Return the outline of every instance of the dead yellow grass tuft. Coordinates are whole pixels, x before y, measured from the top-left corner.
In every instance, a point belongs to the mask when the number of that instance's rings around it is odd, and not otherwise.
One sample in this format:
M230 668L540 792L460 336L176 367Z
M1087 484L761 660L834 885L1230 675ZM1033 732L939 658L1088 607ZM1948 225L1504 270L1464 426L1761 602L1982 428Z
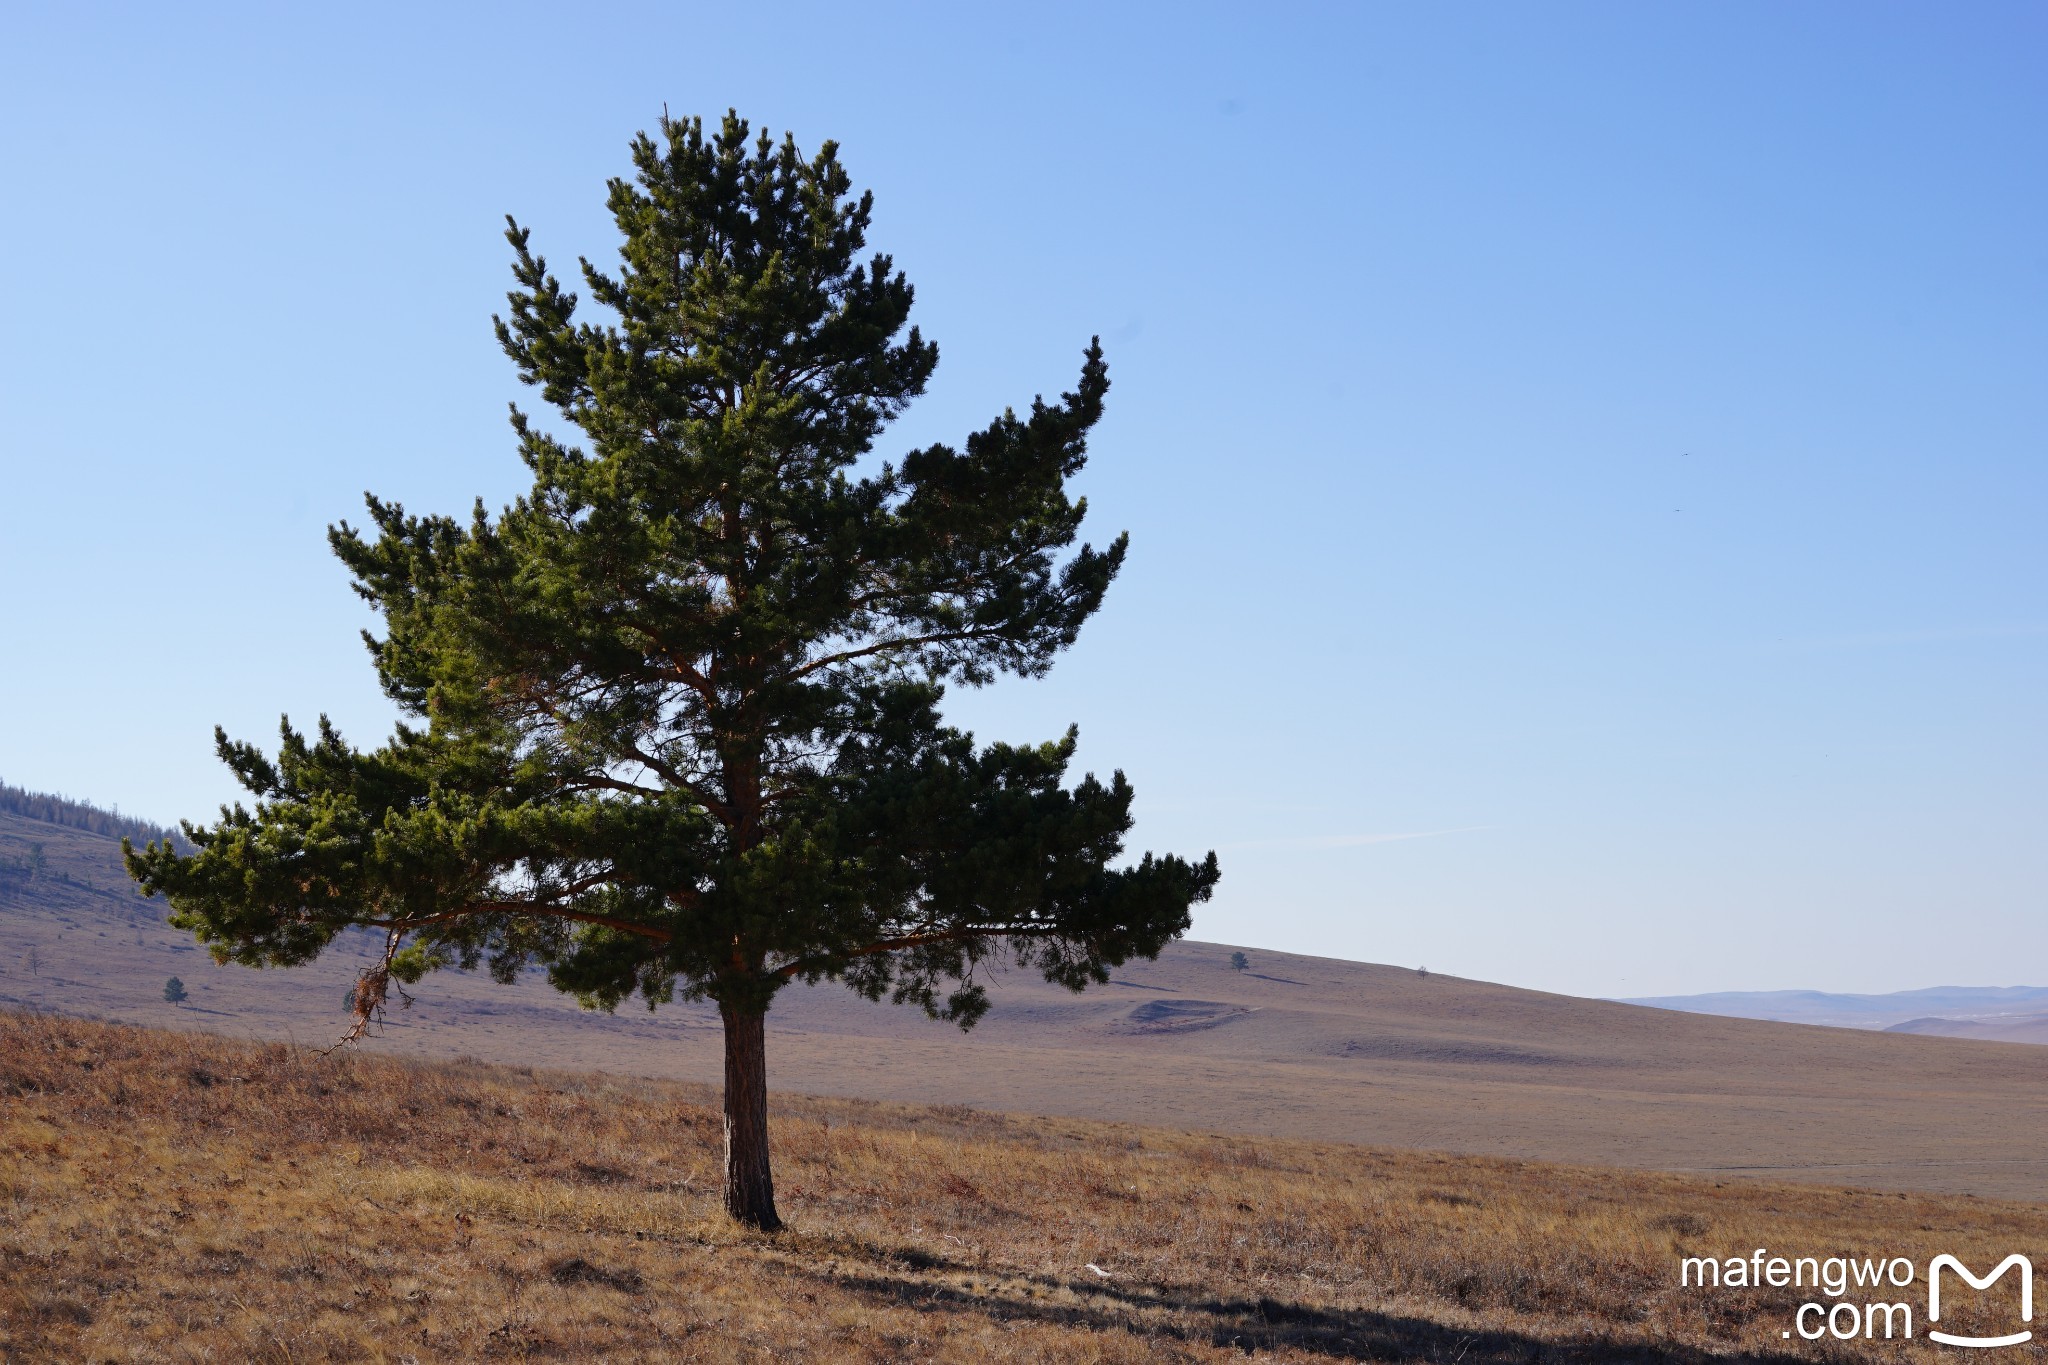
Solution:
M465 1063L417 1064L38 1016L0 1014L0 1359L113 1361L927 1359L1069 1361L1370 1359L1468 1362L1932 1359L1925 1341L1809 1345L1779 1335L1810 1290L1680 1290L1677 1259L1687 1254L1956 1255L1983 1261L2041 1245L2048 1208L1956 1198L1734 1183L1646 1173L1196 1134L978 1112L781 1096L773 1119L781 1201L794 1230L772 1238L742 1233L719 1212L716 1097L696 1086ZM1965 1308L1942 1326L1972 1330Z

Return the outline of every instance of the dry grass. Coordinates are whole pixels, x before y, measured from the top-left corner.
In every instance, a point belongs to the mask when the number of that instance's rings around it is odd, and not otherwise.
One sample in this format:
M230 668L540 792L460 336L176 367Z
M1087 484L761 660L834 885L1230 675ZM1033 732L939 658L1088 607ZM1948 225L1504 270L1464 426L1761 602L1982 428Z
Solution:
M794 1231L770 1238L739 1232L717 1212L717 1115L702 1087L469 1064L405 1063L32 1015L0 1014L0 1359L106 1361L937 1359L1055 1361L1390 1359L1467 1362L1925 1359L1924 1343L1806 1344L1779 1336L1810 1291L1680 1290L1680 1254L1745 1255L1755 1246L1817 1256L1958 1254L1975 1264L2040 1245L2048 1208L1959 1198L1733 1183L1655 1174L1170 1132L1068 1120L783 1097L775 1119L780 1199Z

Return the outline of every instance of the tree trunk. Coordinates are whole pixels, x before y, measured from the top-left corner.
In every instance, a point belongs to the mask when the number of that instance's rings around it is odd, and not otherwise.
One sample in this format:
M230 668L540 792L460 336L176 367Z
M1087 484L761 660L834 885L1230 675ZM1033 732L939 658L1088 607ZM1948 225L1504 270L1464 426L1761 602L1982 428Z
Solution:
M725 1143L725 1206L731 1218L763 1231L779 1231L783 1225L775 1209L767 1130L765 1011L743 1011L730 1004L721 1004L725 1043L724 1131Z

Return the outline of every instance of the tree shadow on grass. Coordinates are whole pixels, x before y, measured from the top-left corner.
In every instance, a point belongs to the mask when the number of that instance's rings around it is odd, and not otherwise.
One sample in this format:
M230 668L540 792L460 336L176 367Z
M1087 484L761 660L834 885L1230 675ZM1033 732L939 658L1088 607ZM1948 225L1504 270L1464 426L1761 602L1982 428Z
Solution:
M865 1273L831 1272L797 1265L790 1268L829 1279L836 1288L897 1307L923 1312L974 1315L1236 1348L1245 1352L1285 1347L1338 1360L1443 1362L1447 1365L1742 1365L1811 1365L1802 1357L1776 1352L1714 1352L1691 1347L1592 1339L1552 1341L1508 1330L1476 1330L1375 1311L1312 1308L1271 1299L1228 1299L1099 1284L1069 1283L1045 1276L1007 1274L1004 1284L972 1289L881 1269ZM878 1259L916 1270L941 1270L974 1275L973 1267L941 1257L875 1250ZM1036 1297L1037 1292L1063 1292L1065 1301Z

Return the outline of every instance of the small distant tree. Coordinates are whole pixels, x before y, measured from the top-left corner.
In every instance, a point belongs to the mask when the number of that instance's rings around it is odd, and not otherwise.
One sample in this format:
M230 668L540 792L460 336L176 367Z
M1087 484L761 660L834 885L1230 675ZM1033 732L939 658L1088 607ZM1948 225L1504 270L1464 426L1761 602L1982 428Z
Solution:
M1248 970L1250 964L1247 955L1241 951L1234 951L1230 958L1230 964L1233 969L1240 972Z
M177 976L169 977L163 987L162 996L165 1001L175 1005L183 1002L187 998L188 990Z
M351 924L383 929L386 947L352 992L356 1035L380 1012L389 984L447 966L484 967L507 983L532 961L589 1007L698 997L717 1003L725 1031L725 1204L736 1220L777 1228L767 1137L765 1015L783 986L832 979L969 1027L989 1008L976 971L1001 951L1075 991L1181 935L1219 877L1215 857L1122 859L1134 792L1123 776L1067 782L1077 740L982 746L939 716L945 686L1043 674L1100 605L1127 548L1074 546L1086 504L1067 495L1110 387L1100 345L1088 346L1074 391L1001 416L965 440L866 464L878 435L924 388L938 353L907 321L914 292L886 255L864 255L871 210L827 144L809 158L730 115L719 128L675 120L632 144L635 179L610 182L609 205L624 241L616 273L583 263L582 282L607 316L591 321L512 222L515 288L496 335L521 377L559 412L566 438L511 414L532 490L493 520L480 503L466 522L369 499L374 536L342 524L329 539L384 625L369 642L384 688L410 719L382 749L358 752L322 719L316 737L285 727L277 758L217 732L218 752L257 801L204 830L186 825L192 856L159 842L129 856L131 872L222 960L283 965L308 961Z
M43 959L37 946L32 945L24 952L23 963L30 971L32 976L39 977L40 969Z
M30 843L27 866L31 879L41 879L47 868L47 860L43 843Z

